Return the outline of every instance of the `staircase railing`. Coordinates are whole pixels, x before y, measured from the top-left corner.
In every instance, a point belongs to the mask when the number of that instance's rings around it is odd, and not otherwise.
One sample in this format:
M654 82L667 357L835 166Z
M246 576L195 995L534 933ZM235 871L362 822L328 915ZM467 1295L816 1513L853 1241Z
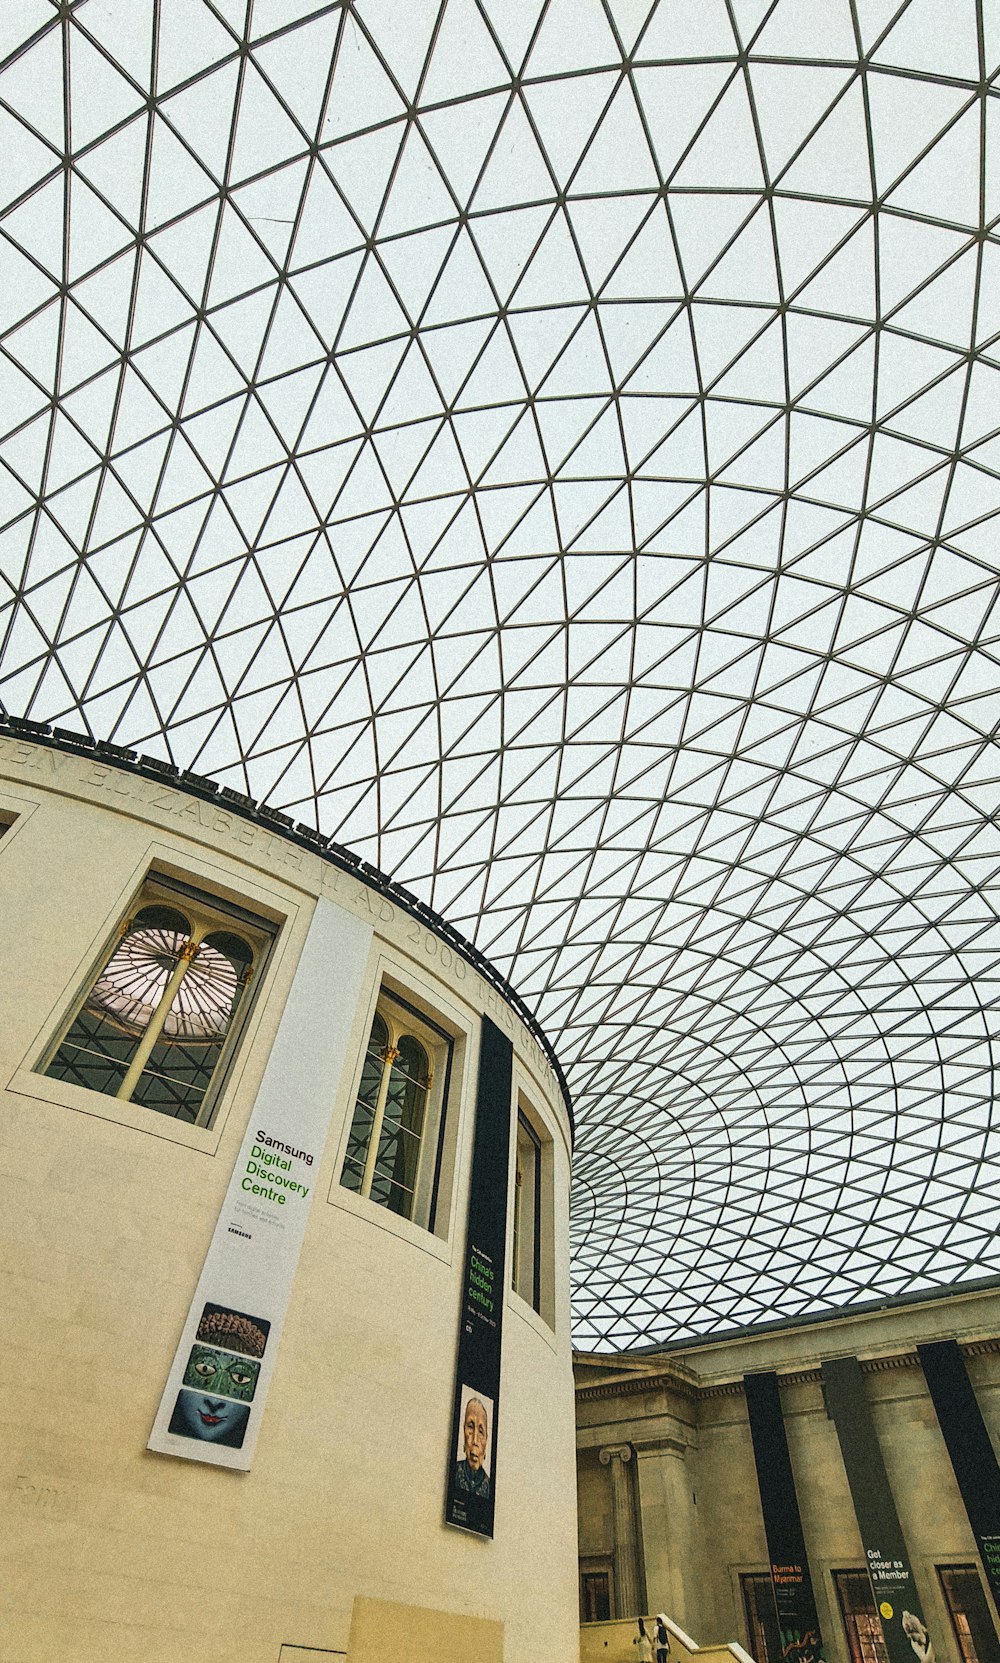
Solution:
M638 1663L638 1618L631 1618L581 1624L580 1663ZM700 1646L675 1623L668 1618L666 1624L670 1637L669 1663L740 1663L755 1663L744 1648L736 1642L723 1642ZM643 1618L647 1634L652 1638L655 1631L655 1616L649 1615Z

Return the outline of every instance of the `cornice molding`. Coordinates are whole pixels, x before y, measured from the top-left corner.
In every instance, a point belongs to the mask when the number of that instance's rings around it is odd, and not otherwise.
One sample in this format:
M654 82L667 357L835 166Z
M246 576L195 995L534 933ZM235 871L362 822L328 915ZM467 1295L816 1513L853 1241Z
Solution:
M635 1376L594 1385L578 1386L575 1395L579 1402L605 1401L624 1396L635 1396L667 1390L687 1402L745 1395L741 1377L702 1385L666 1370L645 1376ZM860 1359L861 1373L873 1375L919 1368L919 1358L915 1349ZM821 1368L814 1366L795 1369L776 1369L780 1384L786 1386L822 1384ZM960 1343L960 1351L965 1358L1000 1354L1000 1335Z
M635 1437L632 1441L638 1459L644 1456L666 1452L684 1457L689 1449L695 1446L675 1437L664 1435L645 1438Z
M577 1401L596 1401L622 1396L642 1395L659 1390L668 1390L686 1401L694 1401L699 1397L701 1389L693 1382L670 1371L647 1376L632 1376L612 1382L576 1387L575 1394Z

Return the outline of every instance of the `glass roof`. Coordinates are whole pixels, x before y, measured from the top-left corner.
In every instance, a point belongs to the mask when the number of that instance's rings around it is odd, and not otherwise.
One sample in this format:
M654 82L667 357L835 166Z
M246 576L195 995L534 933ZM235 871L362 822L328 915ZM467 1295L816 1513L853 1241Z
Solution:
M997 676L1000 473L1000 8L990 0L343 0L18 0L0 11L1 340L0 697L8 711L77 727L192 768L320 826L402 881L471 937L525 995L556 1044L577 1100L574 1301L579 1345L631 1347L999 1273L993 1072L998 986Z

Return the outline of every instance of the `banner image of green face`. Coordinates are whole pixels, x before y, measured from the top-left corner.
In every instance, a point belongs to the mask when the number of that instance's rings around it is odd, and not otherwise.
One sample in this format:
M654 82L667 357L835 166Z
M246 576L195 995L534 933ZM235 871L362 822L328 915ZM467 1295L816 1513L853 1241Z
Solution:
M248 1402L253 1400L261 1363L204 1346L195 1345L192 1349L185 1371L182 1384L207 1394Z

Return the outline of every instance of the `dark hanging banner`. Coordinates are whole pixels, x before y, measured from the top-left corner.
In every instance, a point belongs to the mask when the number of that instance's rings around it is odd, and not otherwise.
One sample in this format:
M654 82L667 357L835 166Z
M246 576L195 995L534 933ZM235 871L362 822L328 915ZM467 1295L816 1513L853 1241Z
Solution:
M887 1475L859 1363L853 1356L823 1362L822 1373L827 1410L835 1424L865 1554L867 1569L890 1663L934 1663L934 1654Z
M502 1316L504 1303L510 1130L512 1111L512 1043L495 1024L483 1016L463 1288L445 1514L445 1522L486 1537L493 1537L494 1521Z
M948 1340L918 1345L918 1353L982 1562L995 1598L1000 1604L1000 1466L956 1340Z
M773 1371L744 1375L744 1382L776 1610L782 1657L790 1663L821 1663L823 1647L782 1414L778 1381Z

